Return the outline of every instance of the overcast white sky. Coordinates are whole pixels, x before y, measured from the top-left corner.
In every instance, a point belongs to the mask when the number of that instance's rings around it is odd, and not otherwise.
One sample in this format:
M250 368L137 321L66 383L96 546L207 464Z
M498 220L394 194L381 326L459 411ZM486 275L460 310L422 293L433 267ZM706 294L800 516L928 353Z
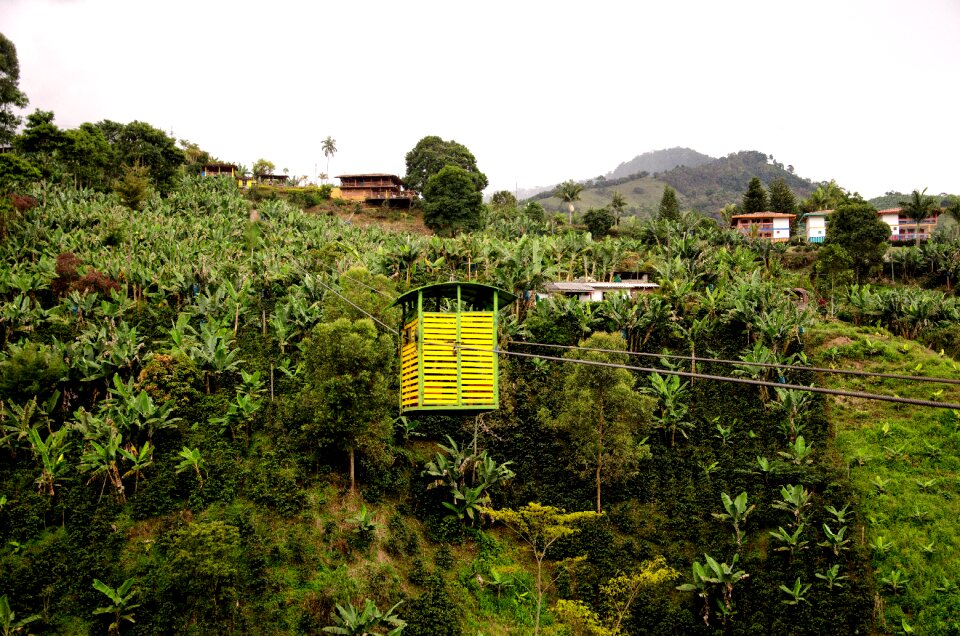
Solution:
M141 120L195 142L219 158L249 166L261 156L297 175L326 170L320 142L329 134L338 142L329 173L404 172L404 155L426 134L456 140L471 149L494 189L535 186L597 176L646 151L682 145L716 157L740 150L761 150L813 180L831 179L866 196L929 187L930 193L960 192L960 125L960 0L861 0L607 2L520 1L262 1L0 0L0 30L18 46L22 87L34 107L54 111L62 128L107 118L122 122Z

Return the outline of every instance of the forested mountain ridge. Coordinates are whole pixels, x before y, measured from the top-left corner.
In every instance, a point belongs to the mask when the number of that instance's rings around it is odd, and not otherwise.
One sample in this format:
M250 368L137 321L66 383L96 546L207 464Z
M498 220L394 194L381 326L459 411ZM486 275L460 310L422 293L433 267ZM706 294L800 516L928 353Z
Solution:
M615 179L637 174L642 172L653 173L668 171L679 166L695 167L715 161L717 159L688 148L676 147L672 148L646 152L618 165L614 170L606 174L606 179Z
M591 179L581 182L583 189L576 209L583 211L608 205L616 191L625 198L627 215L651 216L656 210L665 187L669 185L677 191L682 208L697 211L718 218L720 209L729 204L739 204L751 178L758 177L767 188L774 180L782 178L798 199L805 198L815 190L817 184L794 174L792 166L785 166L766 154L755 151L740 151L715 160L690 150L694 158L703 160L694 165L677 165L667 170L648 174L644 171L620 177ZM565 212L565 205L554 193L556 189L545 191L531 198L539 201L548 211ZM661 156L652 153L657 162Z

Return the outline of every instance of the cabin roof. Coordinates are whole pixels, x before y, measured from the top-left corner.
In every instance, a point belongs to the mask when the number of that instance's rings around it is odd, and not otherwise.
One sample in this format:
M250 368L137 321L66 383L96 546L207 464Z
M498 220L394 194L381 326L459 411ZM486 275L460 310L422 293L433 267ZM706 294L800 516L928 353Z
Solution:
M733 219L747 219L770 218L788 218L792 219L797 216L793 214L774 212L756 212L754 213L750 213L735 215L730 218Z
M461 300L475 306L488 306L492 308L494 294L498 300L497 304L500 309L515 301L517 297L511 293L489 285L469 282L448 282L424 286L408 291L397 298L390 306L398 306L416 302L418 294L422 292L424 298L457 298L457 287L459 287Z

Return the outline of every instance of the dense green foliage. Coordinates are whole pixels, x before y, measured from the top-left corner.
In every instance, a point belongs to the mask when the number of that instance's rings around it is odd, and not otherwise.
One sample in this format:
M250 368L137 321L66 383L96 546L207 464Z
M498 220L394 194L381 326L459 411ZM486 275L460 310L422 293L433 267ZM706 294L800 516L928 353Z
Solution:
M19 63L15 45L4 35L0 32L0 145L10 143L20 122L19 116L14 112L14 108L24 108L28 102L27 96L19 89L19 80L20 76Z
M482 195L476 186L476 181L467 170L454 165L446 165L429 178L423 191L424 201L423 208L424 225L441 235L450 235L479 228L482 200Z
M659 220L674 221L678 220L680 215L680 210L676 192L672 187L666 186L663 192L658 209L657 217Z
M453 140L447 141L437 136L428 136L421 139L406 156L406 174L403 179L407 188L424 193L431 177L437 175L446 166L456 166L468 173L476 190L480 192L488 186L487 177L478 169L475 157L469 149Z
M756 361L803 361L804 337L828 309L799 308L785 290L804 281L784 267L783 246L754 243L695 214L624 227L620 237L597 241L578 231L551 232L536 208L481 209L481 230L448 238L393 234L305 213L281 200L262 200L252 222L249 203L229 180L182 178L165 197L151 191L133 221L116 194L45 183L23 190L39 203L18 213L0 250L0 414L0 598L36 632L107 632L114 623L125 633L313 633L386 612L415 634L529 632L568 633L579 620L619 626L624 633L849 633L883 627L873 621L874 593L914 626L956 625L956 592L931 596L920 560L912 560L906 578L925 581L909 603L900 603L911 583L885 584L887 561L875 575L871 542L877 543L857 485L832 450L826 401L765 388L732 386L668 375L674 369L723 374L731 369L690 358L707 354L741 360L740 377L780 380ZM398 292L449 278L476 280L506 289L523 299L502 316L505 350L550 356L525 341L612 349L578 356L650 365L658 375L501 355L500 410L477 418L396 418L395 314L385 309ZM957 343L955 298L931 290L895 297L857 287L835 299L840 318L883 322L911 337ZM634 298L616 294L597 304L556 297L536 304L530 296L548 281L640 271L653 275L660 289ZM578 514L577 531L533 548L510 530L511 516L532 502ZM910 253L924 260L901 266L919 281L929 262L947 262L957 245L943 239ZM803 370L783 373L787 382L820 382ZM349 449L354 448L357 493L350 493ZM477 513L482 505L503 513L500 525ZM898 306L926 307L896 323ZM630 359L626 351L684 356Z
M851 202L838 206L830 216L830 221L826 233L825 244L842 248L851 261L853 270L858 280L869 275L881 265L889 241L890 229L876 214L876 209L869 205L861 202Z

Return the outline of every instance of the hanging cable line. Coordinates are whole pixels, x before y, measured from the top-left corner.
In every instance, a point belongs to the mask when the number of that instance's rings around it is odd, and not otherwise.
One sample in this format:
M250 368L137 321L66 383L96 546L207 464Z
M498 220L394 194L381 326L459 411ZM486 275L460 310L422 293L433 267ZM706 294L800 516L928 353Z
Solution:
M725 376L633 366L622 364L526 353L497 349L489 349L457 345L458 349L496 353L511 356L549 360L560 362L617 368L646 373L658 373L662 375L674 375L682 377L767 387L789 389L840 396L882 401L937 408L960 410L960 404L861 392L767 381ZM426 342L426 344L451 346L451 342ZM626 351L614 351L623 355Z
M399 335L399 331L395 328L387 325L382 321L354 303L332 288L318 279L317 282L325 288L356 309L384 327L389 332L393 334Z
M816 393L936 408L960 410L960 404L836 389L717 375L643 367L621 364L503 350L499 348L490 349L467 346L460 343L425 341L423 344L451 346L455 349L501 354L510 356L540 359L613 368L618 368L645 373L651 373L740 384L797 390ZM842 371L847 374L908 380L960 384L954 379L935 378L820 368L795 365L783 365L705 358L693 358L700 362L711 362L777 368L785 368L832 373ZM509 341L513 344L562 348L570 350L577 350L691 360L689 356L666 355L605 349L596 349L570 346ZM398 330L390 327L318 279L320 284L359 311L372 319L394 334L401 335Z
M560 345L510 340L508 344L555 348L569 350L582 350L624 354L632 356L683 360L697 362L740 365L745 366L806 371L810 371L833 374L883 378L936 383L960 385L960 379L953 378L931 377L861 371L845 369L836 369L798 365L754 362L669 354L662 354L646 352L633 352L607 349L589 348L565 345Z
M323 264L323 266L338 277L347 279L381 295L393 301L393 297L388 293L371 286L359 280L346 275L346 273L337 271L333 266Z

